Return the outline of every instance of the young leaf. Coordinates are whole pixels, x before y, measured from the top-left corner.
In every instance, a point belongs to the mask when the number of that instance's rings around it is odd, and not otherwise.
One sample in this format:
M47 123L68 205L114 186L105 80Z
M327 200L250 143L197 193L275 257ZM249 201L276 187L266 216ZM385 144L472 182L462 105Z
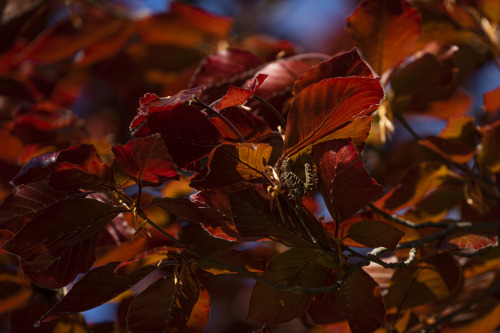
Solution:
M405 233L397 229L382 221L370 220L364 220L351 226L348 230L346 237L351 239L362 245L373 248L380 247L384 247L390 250L394 250Z
M350 139L339 139L320 143L313 146L312 153L314 162L318 169L319 180L318 186L324 198L328 209L332 217L337 223L341 223L352 216L367 204L374 200L382 194L383 188L374 181L366 171L353 144Z
M40 319L39 323L47 322L68 314L85 311L96 307L103 304L124 292L141 280L154 270L157 266L147 266L128 275L123 275L119 276L115 274L115 270L119 266L120 262L112 262L103 266L97 267L92 269L73 286L64 298L45 314Z
M298 94L292 103L288 117L285 138L284 153L288 156L309 152L313 144L329 140L333 138L346 138L335 135L336 131L356 119L370 114L376 109L384 94L379 79L352 77L327 79L310 85Z
M317 260L321 255L320 250L294 248L278 255L271 260L262 276L264 279L293 286L296 285L306 287L320 287L325 277L326 268L320 264ZM275 289L263 282L257 281L251 296L249 307L248 317L264 323L280 323L287 322L302 315L309 305L314 295L306 294L295 294L290 292Z
M302 90L311 84L316 83L324 79L339 77L344 77L355 76L372 78L373 75L370 69L360 57L356 49L355 48L348 52L342 53L326 61L319 64L300 76L296 82L293 92L294 96L298 95Z
M230 107L245 104L250 97L252 97L255 92L268 76L267 74L258 74L255 78L253 83L246 88L241 88L230 86L229 90L219 103L216 104L215 109L220 110Z
M55 190L49 186L47 180L43 180L24 185L20 185L15 187L10 195L5 198L3 203L0 207L0 228L4 229L8 229L14 232L18 232L26 222L37 214L48 208L52 205L60 201L82 195L81 190Z
M342 285L339 290L319 296L314 300L308 311L314 321L320 324L327 324L342 320L343 318L347 319L351 331L355 333L374 332L381 326L384 320L385 312L385 308L378 290L378 286L371 276L361 269L357 269L352 273ZM335 276L336 280L340 279L345 272L339 271Z
M387 300L388 304L403 310L429 303L449 296L455 289L459 287L461 280L461 270L454 258L448 252L444 252L421 260L407 268L401 268L396 270L389 285Z
M155 134L147 137L134 139L123 146L114 146L112 150L118 163L123 167L129 176L139 183L146 186L160 186L164 181L172 179L178 179L177 169L163 142L159 134Z
M241 182L261 183L266 181L265 174L265 169L267 165L272 165L276 162L275 158L271 161L273 151L273 147L267 144L239 143L241 144L223 144L219 146L211 152L208 163L200 172L191 178L190 186L199 189L214 188Z
M222 138L219 132L205 116L201 112L190 106L184 105L178 105L173 108L149 114L146 119L139 127L134 130L133 135L137 137L144 137L156 133L160 133L168 150L177 166L182 167L191 162L195 161L208 154L211 150L222 142Z
M347 20L347 28L352 37L375 72L381 75L387 70L393 68L409 56L415 52L420 35L420 19L416 10L410 6L406 0L367 0L361 4Z
M68 199L54 204L28 223L10 240L2 247L11 253L21 257L23 269L25 273L40 284L50 288L57 288L67 285L80 273L85 273L91 266L95 258L95 249L100 233L106 224L110 222L120 211L116 208L92 199Z

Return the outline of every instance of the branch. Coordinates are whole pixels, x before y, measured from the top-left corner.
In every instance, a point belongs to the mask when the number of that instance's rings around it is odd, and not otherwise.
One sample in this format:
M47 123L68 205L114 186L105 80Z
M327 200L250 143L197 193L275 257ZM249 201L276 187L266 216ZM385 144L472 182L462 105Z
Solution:
M417 250L416 248L411 248L408 257L405 261L401 262L390 263L386 262L379 258L380 255L390 250L384 247L380 247L374 249L365 256L349 248L346 249L355 256L368 260L381 266L388 269L395 269L409 266L413 263L416 258Z
M282 115L274 106L264 99L254 94L254 98L264 105L265 107L269 109L272 113L278 120L283 130L284 129L286 128L286 121Z
M219 112L218 112L195 96L196 97L193 97L195 101L204 107L207 111L210 114L220 118L223 122L227 124L238 137L242 143L246 143L245 139L235 126L226 118Z
M415 132L411 126L406 120L402 114L398 112L393 116L397 119L398 119L403 126L416 140L420 140L422 139L419 134Z

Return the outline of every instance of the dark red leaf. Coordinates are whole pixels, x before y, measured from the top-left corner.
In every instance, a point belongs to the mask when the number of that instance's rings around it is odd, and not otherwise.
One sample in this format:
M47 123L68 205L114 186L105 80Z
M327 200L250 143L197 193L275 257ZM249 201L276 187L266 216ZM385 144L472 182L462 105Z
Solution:
M410 267L397 269L394 274L389 285L387 299L387 303L391 306L395 306L403 310L432 302L447 297L460 286L461 276L461 271L459 266L450 253L444 252L421 260L411 265Z
M223 140L219 132L215 127L201 112L194 108L186 105L177 105L175 108L149 114L145 122L141 125L133 132L134 136L139 137L148 136L155 133L160 133L170 154L173 158L178 167L182 167L189 163L197 160L206 155L215 147L220 144Z
M10 195L6 197L0 209L0 228L8 229L17 233L28 220L57 202L82 195L82 192L78 190L55 190L49 186L46 180L36 182L15 187Z
M298 95L302 90L311 84L316 83L324 79L339 77L355 76L372 78L373 75L370 69L360 57L356 49L352 49L351 51L342 53L334 57L327 61L321 63L300 76L299 78L295 83L295 87L293 93L294 96Z
M76 283L62 300L40 318L40 323L47 322L68 314L85 311L101 305L117 296L127 290L145 277L154 270L157 266L147 266L128 275L123 275L119 276L115 274L115 269L119 266L120 262L113 262L106 265L95 268L91 270Z
M481 140L481 150L479 151L478 158L479 163L490 172L495 173L500 172L500 157L498 153L499 149L500 137L500 121L493 122L495 123L479 128L482 135Z
M231 107L220 111L221 114L237 129L247 142L261 142L266 139L271 135L271 129L267 122L262 119L243 109L235 107ZM210 120L219 131L222 136L228 141L235 142L240 142L241 140L231 127L230 128L220 117L212 117Z
M161 98L154 94L149 93L144 95L144 97L140 98L140 106L137 114L132 121L130 125L130 129L132 130L138 127L142 122L146 120L147 116L148 115L155 112L166 111L184 103L198 94L205 89L202 87L195 87L195 88L183 90L173 96Z
M369 0L362 3L356 10L347 20L348 30L354 40L373 69L380 75L397 65L414 52L417 48L417 43L420 37L421 30L420 25L420 18L417 11L408 4L407 0Z
M123 146L114 146L112 150L117 162L122 166L127 173L136 182L148 186L160 186L164 181L179 178L176 167L164 144L160 134L155 134L147 137L134 139Z
M62 201L58 201L25 225L3 248L13 254L20 256L27 275L35 278L38 283L44 282L44 286L50 288L58 288L68 284L80 273L85 273L91 266L95 258L95 249L100 233L106 224L110 222L120 211L116 208L92 199L69 199ZM59 263L66 264L58 267Z
M346 237L352 239L358 243L371 248L384 247L390 250L394 250L405 233L382 221L370 220L364 220L353 225L348 229Z
M292 103L288 117L285 138L285 155L291 156L310 151L312 145L321 142L339 138L346 138L346 136L340 136L335 133L340 128L357 119L371 114L376 109L384 94L379 79L352 77L327 79L310 85L298 94Z
M43 131L52 131L70 126L77 118L72 113L70 110L61 107L51 102L48 101L35 104L33 107L27 110L21 109L17 110L15 114L15 119L14 126L26 126Z
M277 159L276 153L273 154L273 147L267 144L239 143L241 144L223 144L219 146L211 152L208 163L200 172L191 178L190 186L200 189L214 188L233 184L239 182L261 183L266 182L265 173L266 166L270 165L274 165Z
M269 263L262 277L267 280L292 286L296 285L304 287L320 287L325 277L326 272L326 268L318 262L318 258L322 255L321 251L314 249L304 249L294 248L283 253L273 258ZM257 281L252 293L249 305L248 317L263 323L282 323L287 322L302 315L309 305L314 295L308 294L298 294L273 288L267 284Z
M147 206L156 206L161 208L176 216L193 222L211 226L213 227L217 227L218 223L216 219L211 218L210 214L206 214L203 209L197 206L189 200L184 198L173 198L165 197L163 198L154 198L152 202Z
M352 273L342 285L339 290L320 296L313 302L308 312L315 321L320 324L328 324L333 322L343 320L340 318L346 318L353 333L375 332L381 326L384 320L385 312L385 308L378 290L378 286L371 276L361 269L357 269ZM339 271L335 276L335 280L339 280L345 272Z
M54 164L59 153L60 152L51 152L39 155L32 158L28 161L14 178L12 181L13 184L17 186L22 184L26 184L39 181L44 180L48 178L50 174L50 166Z
M318 169L319 180L318 186L324 198L328 209L332 217L337 223L341 223L352 216L367 204L373 201L383 193L383 188L372 179L366 171L353 144L350 139L340 139L320 143L313 146L312 153L314 162Z
M268 76L267 74L258 74L254 80L254 82L248 85L247 88L239 88L231 85L229 90L219 103L216 104L215 109L220 110L230 107L245 104L250 97L252 97L255 92Z

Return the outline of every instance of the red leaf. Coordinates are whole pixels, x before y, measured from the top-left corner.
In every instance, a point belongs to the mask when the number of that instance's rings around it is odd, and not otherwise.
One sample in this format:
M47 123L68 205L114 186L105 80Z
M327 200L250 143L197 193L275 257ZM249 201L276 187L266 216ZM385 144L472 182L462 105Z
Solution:
M230 107L238 105L242 105L246 103L249 98L252 97L255 92L268 76L267 74L258 74L254 80L254 82L247 87L249 88L241 88L230 86L229 90L219 103L216 104L215 109L220 110Z
M382 221L370 220L364 220L352 225L348 230L346 237L351 239L363 245L371 248L384 247L390 250L394 250L405 233Z
M370 65L380 76L387 70L393 68L409 56L416 50L421 31L420 26L420 19L417 11L408 4L407 0L369 0L362 3L356 10L347 20L348 30Z
M24 185L20 185L14 188L11 194L6 197L0 209L0 228L4 229L8 229L14 232L18 232L26 222L37 214L48 208L52 205L60 201L82 195L82 192L78 190L64 190L60 191L52 189L45 180Z
M370 69L360 57L356 49L354 49L348 52L345 52L333 57L329 60L321 63L300 76L298 80L295 83L293 94L295 96L301 92L305 88L311 84L316 83L324 79L339 77L344 77L355 76L372 78L373 75Z
M493 123L480 128L480 131L482 135L481 140L481 150L479 151L478 158L479 163L490 172L495 173L500 172L500 157L498 153L499 149L500 137L500 120Z
M277 159L276 154L273 154L273 147L267 144L240 143L235 145L231 144L223 144L214 149L210 155L208 163L200 172L191 178L190 186L199 189L214 188L233 184L239 182L262 183L266 181L265 174L265 168L269 165L274 165Z
M317 259L322 255L320 251L316 249L303 249L295 248L280 254L272 259L269 263L262 277L267 280L292 286L296 285L306 287L320 287L325 277L326 268L319 263ZM252 293L249 305L248 317L263 323L282 323L287 322L302 315L305 311L313 298L313 295L303 294L296 294L288 291L284 291L273 288L267 284L257 281Z
M448 242L455 245L461 249L471 249L476 251L488 246L495 246L499 243L496 236L490 236L478 234L467 234L459 236L451 238Z
M74 123L77 118L72 114L71 110L63 108L49 101L36 104L31 108L26 110L22 109L17 110L15 114L14 126L27 126L42 131L51 131L67 127Z
M174 108L152 113L148 115L144 123L134 130L133 135L137 137L144 137L156 133L160 133L169 152L178 166L182 167L189 163L197 160L208 154L211 150L223 141L221 135L212 123L199 111L192 107L185 105L178 105Z
M360 117L371 114L377 107L383 96L383 91L378 79L348 77L342 78L326 79L318 83L309 85L298 94L292 103L288 117L285 138L285 154L291 156L310 151L312 145L321 142L336 138L335 131Z
M35 278L37 282L49 288L57 288L67 285L80 273L85 273L91 266L95 258L95 249L100 233L104 227L108 223L119 213L118 209L91 199L70 199L55 203L24 226L3 248L13 254L20 256L22 260L23 268L28 276Z
M91 270L74 285L63 299L45 314L40 319L39 323L47 322L68 314L85 311L101 305L117 296L125 291L141 280L155 269L155 266L148 266L125 276L119 276L114 273L120 262L113 262L106 265L95 268Z
M353 144L350 139L340 139L320 143L313 146L312 155L315 163L318 169L319 181L318 185L332 218L338 223L345 221L366 205L374 200L383 193L383 188L374 181L366 171Z
M167 180L179 178L176 167L164 144L160 134L155 134L147 137L134 139L123 146L114 146L112 149L116 159L116 163L120 164L131 178L136 182L146 186L158 186Z
M484 94L483 95L483 100L484 110L489 114L493 114L500 110L500 87L497 88Z
M247 142L261 142L271 135L271 129L267 122L266 122L261 118L254 115L247 111L240 108L232 107L220 111L221 114L237 129ZM232 128L231 128L223 121L218 117L212 117L210 120L214 126L218 129L220 133L227 141L236 142L240 142L240 138L236 134Z
M184 103L198 94L205 88L201 87L195 87L195 88L183 90L173 96L161 98L154 94L149 93L140 98L140 106L137 114L132 121L130 125L130 129L133 130L139 126L143 121L145 121L148 115L155 112L166 111L175 108L175 107Z

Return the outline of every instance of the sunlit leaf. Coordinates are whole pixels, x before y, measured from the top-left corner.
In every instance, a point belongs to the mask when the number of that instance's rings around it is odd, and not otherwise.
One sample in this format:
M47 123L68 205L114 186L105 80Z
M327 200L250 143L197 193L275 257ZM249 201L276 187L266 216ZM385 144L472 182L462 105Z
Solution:
M313 146L312 153L314 162L318 169L318 173L319 179L318 186L325 200L326 205L332 217L337 223L341 223L352 216L367 204L374 200L382 194L383 188L374 181L366 171L353 144L350 139L338 139L319 143Z
M320 264L317 260L321 253L319 250L311 249L300 249L296 248L287 251L275 257L269 262L268 266L262 276L267 280L292 286L295 285L306 287L319 287L323 281L326 273L326 268ZM287 322L302 315L307 308L314 295L302 294L296 294L286 291L278 290L258 280L251 294L248 317L264 323L280 323Z
M316 83L324 79L339 77L357 76L362 77L374 77L370 69L360 57L356 49L352 50L335 56L329 60L321 63L300 76L298 80L295 83L293 94L295 96L306 87L311 84Z
M416 10L410 6L408 2L404 0L369 0L362 3L347 20L348 30L352 37L372 68L380 75L397 65L413 53L416 49L420 34L420 19Z
M266 181L265 174L265 169L267 165L274 165L276 158L273 154L273 147L267 144L263 144L241 143L242 144L223 144L213 150L210 155L208 163L200 172L190 179L191 181L190 186L198 189L213 188L232 184L243 181L246 182L261 183Z
M292 103L288 117L285 138L285 155L290 156L310 151L312 145L321 142L340 137L335 136L335 132L353 121L364 116L370 115L376 108L383 96L383 92L378 79L351 77L342 78L326 79L317 83L309 85L298 94Z
M160 186L164 181L172 179L178 179L177 169L161 139L160 135L155 134L151 136L131 140L124 146L117 145L112 148L116 160L136 182L140 183L147 186Z
M254 80L255 81L246 88L239 88L231 85L229 90L219 103L215 105L216 110L221 110L233 106L241 105L245 104L250 97L252 97L255 92L268 76L267 74L258 74Z
M394 274L389 285L389 292L387 297L387 301L389 305L398 307L403 310L432 302L449 296L455 289L459 287L461 279L461 270L454 258L449 253L445 252L421 260L411 265L410 267L397 269Z

